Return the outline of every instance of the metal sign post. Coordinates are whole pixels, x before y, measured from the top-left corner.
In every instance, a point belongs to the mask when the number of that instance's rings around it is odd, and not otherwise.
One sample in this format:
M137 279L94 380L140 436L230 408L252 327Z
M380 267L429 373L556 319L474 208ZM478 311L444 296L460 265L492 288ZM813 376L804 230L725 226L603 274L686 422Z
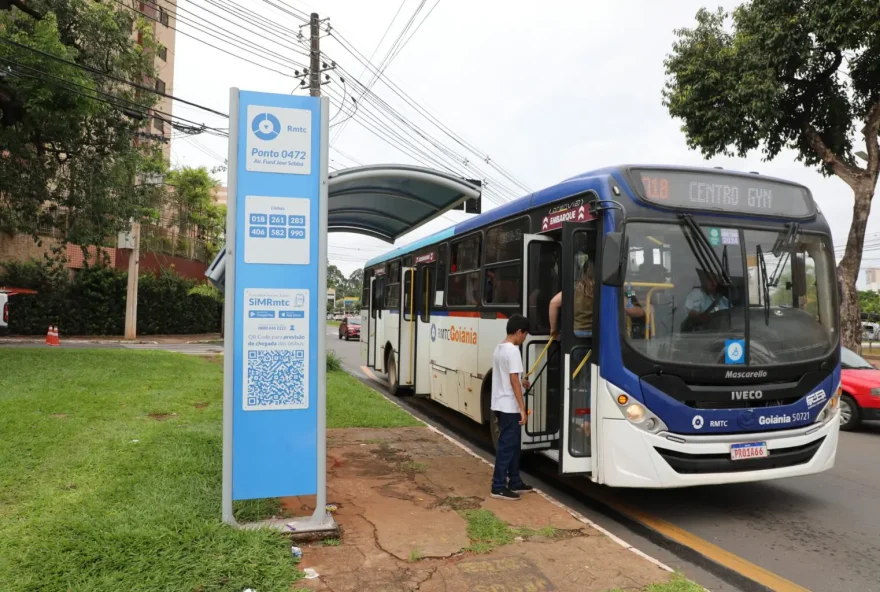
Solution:
M230 99L229 192L225 265L225 327L222 517L225 523L236 524L232 510L233 500L316 494L318 504L312 517L282 521L299 532L333 529L334 521L326 511L326 308L328 99L232 90Z

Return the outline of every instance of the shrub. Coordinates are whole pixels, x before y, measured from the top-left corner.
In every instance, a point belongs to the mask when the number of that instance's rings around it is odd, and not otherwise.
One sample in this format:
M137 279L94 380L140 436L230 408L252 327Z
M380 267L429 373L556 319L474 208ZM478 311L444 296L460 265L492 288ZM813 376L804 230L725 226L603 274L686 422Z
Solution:
M37 290L37 295L17 295L10 299L10 332L23 335L43 335L49 325L57 325L66 335L121 335L124 331L127 272L102 265L82 269L70 280L67 270L58 265L34 260L26 263L12 262L3 264L4 269L0 276L0 285L12 286ZM166 270L158 274L144 273L139 278L138 303L138 333L143 335L219 332L223 306L221 300L195 291L196 282Z

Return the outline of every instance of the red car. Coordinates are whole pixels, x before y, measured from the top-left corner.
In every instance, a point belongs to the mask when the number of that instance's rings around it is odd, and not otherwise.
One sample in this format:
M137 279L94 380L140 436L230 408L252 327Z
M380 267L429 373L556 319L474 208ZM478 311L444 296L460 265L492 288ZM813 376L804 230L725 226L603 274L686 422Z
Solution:
M880 420L880 371L863 358L850 350L842 347L841 352L841 360L842 374L841 378L842 394L840 401L841 411L841 430L851 430L857 427L862 420Z
M339 339L343 339L348 340L352 338L359 338L360 332L361 319L358 317L347 317L340 323L339 330Z

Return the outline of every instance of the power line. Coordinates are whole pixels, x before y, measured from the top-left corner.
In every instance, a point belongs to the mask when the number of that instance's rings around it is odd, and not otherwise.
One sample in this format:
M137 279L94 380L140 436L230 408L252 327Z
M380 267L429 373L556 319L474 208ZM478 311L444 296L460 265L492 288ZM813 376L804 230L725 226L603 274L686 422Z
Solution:
M283 43L277 39L272 39L261 34L238 23L233 24L248 32L256 35L261 38L277 44L283 47L291 49L296 53L308 57L307 53L294 46ZM192 5L200 10L223 19L228 18L198 4L193 0L188 0ZM182 11L189 14L193 15L193 18L200 19L209 24L209 21L201 17L194 12L178 5L174 5L178 12ZM232 35L236 34L222 27L214 23L210 23L214 28ZM220 9L234 16L236 14L220 6ZM157 7L156 0L144 0ZM175 19L180 20L180 17L175 14L171 14ZM212 5L216 6L212 1L206 0ZM231 25L233 21L229 21Z
M421 139L416 142L424 141L434 146L442 155L458 164L462 164L467 168L471 168L475 170L479 176L484 177L484 192L489 199L496 186L501 193L507 194L508 197L501 199L504 201L520 197L520 192L516 190L512 190L502 182L494 179L484 171L474 162L462 156L455 153L432 136L420 128L404 116L398 112L386 102L377 96L365 85L355 79L354 83L364 89L360 92L362 97L366 96L368 101L374 102L379 110L377 113L387 111L390 115L415 132ZM375 80L382 77L382 72L376 70L376 67L369 63L364 61L362 54L356 50L347 49L351 54L363 64L367 70L372 69L376 75L371 83ZM364 103L364 100L359 101L352 96L352 100L354 107L350 110L351 115L341 122L334 123L333 127L346 123L355 117ZM487 164L496 170L503 171L504 170L489 159L489 157L478 153ZM390 86L400 97L402 91L396 86ZM349 79L354 77L340 66L340 71L344 72ZM274 3L264 0L269 4L284 11L283 8ZM343 98L341 104L340 109L344 110L345 106L345 98ZM509 178L514 178L508 173L502 172L502 176ZM523 186L522 182L514 180L517 185ZM387 78L383 78L384 82L389 85ZM409 103L413 106L407 94L405 100L409 99ZM384 60L383 66L387 66L387 60ZM450 169L447 164L443 168ZM466 172L465 176L473 176ZM436 1L432 9L436 7L437 3ZM337 132L333 137L339 137ZM333 143L332 137L330 142ZM418 105L414 106L418 109Z
M424 23L430 16L441 0L437 0L426 15L420 22L416 28L413 32L403 43L400 47L391 58L392 60L396 58L398 54L402 51L409 42L415 35Z
M472 144L454 132L426 109L419 104L388 77L384 75L380 77L382 81L389 89L417 112L437 127L446 135L461 146L473 153L513 183L528 193L533 192L529 187L517 179L503 167L492 160L489 155L482 152ZM339 42L341 46L366 68L375 71L376 67L336 29L329 34Z
M130 110L134 107L141 110L147 110L194 125L201 130L209 130L222 135L229 135L221 130L205 126L204 124L166 113L153 107L146 106L129 99L56 76L35 68L14 61L0 56L0 61L7 63L17 68L22 68L39 74L39 76L31 75L29 76L45 82L50 79L55 80L57 85L72 93L92 99L98 100L121 108ZM99 99L65 85L72 85L110 98L115 101L119 101L124 104ZM175 122L159 117L155 117L173 126ZM149 114L140 111L136 113L145 118L150 118Z
M227 50L212 44L191 34L173 27L168 26L173 30L198 42L242 61L289 78L296 78L290 74L276 69L261 63L259 63ZM161 22L156 19L127 5L120 0L115 0L118 4L155 22ZM246 52L254 54L252 50L238 46L227 40L215 36L208 32L207 35L212 38L220 40ZM290 62L303 68L306 67L296 62Z
M171 95L137 83L129 81L111 74L86 65L80 64L60 57L33 47L26 45L4 38L0 38L0 41L10 45L31 51L65 64L70 65L132 87L200 109L204 111L212 113L228 118L227 114L212 109Z
M197 15L192 19L188 17L184 18L177 13L169 11L174 20L194 28L195 30L205 34L212 38L257 56L282 67L289 68L288 63L304 68L305 66L265 47L232 32L204 18ZM169 28L200 41L199 39L179 30L169 24ZM135 11L156 22L161 21L141 11ZM155 7L160 8L153 0L143 0ZM218 30L217 31L206 29L207 26ZM122 0L115 0L122 4Z

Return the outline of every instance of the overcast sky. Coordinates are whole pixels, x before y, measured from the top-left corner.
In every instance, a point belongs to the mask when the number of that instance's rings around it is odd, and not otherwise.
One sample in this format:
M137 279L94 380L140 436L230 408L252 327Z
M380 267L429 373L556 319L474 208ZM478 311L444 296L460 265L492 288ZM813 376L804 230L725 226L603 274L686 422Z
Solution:
M786 151L773 162L763 162L758 152L745 159L717 158L707 161L687 147L678 121L671 119L660 100L665 77L662 61L670 50L676 28L693 25L697 9L717 4L703 0L546 1L541 3L506 0L427 0L410 30L419 29L385 70L385 75L445 125L535 191L576 174L603 166L626 163L713 166L758 172L803 183L810 188L831 225L835 246L842 253L852 215L852 192L843 182L802 166ZM234 6L269 18L274 23L297 31L302 22L270 5L286 6L307 12L316 11L361 53L371 57L399 8L398 15L372 61L378 65L423 0L386 0L309 0L179 0L173 94L227 113L230 87L267 92L290 93L299 83L290 76L274 73L211 48L185 35L191 34L248 59L283 70L266 60L306 62L307 58L295 52L296 42L229 16L219 6ZM409 156L379 139L360 124L368 116L358 112L332 144L331 165L338 168L361 163L417 163ZM330 234L330 260L347 274L392 246L377 240L350 234ZM172 165L213 167L221 163L228 150L226 139L205 135L172 141ZM420 127L472 162L479 160L410 109L381 81L372 90ZM211 22L270 50L257 57L231 47L195 29ZM322 38L322 51L356 77L364 68L332 36ZM177 103L174 114L220 127L228 127L228 121ZM465 218L464 214L450 214L399 240L401 245ZM492 184L499 181L512 190L513 183L483 164ZM866 252L863 267L880 267L880 252ZM876 215L869 219L868 233L880 232ZM334 72L334 93L343 88ZM717 2L729 10L740 2ZM206 9L223 15L228 21L207 13Z

